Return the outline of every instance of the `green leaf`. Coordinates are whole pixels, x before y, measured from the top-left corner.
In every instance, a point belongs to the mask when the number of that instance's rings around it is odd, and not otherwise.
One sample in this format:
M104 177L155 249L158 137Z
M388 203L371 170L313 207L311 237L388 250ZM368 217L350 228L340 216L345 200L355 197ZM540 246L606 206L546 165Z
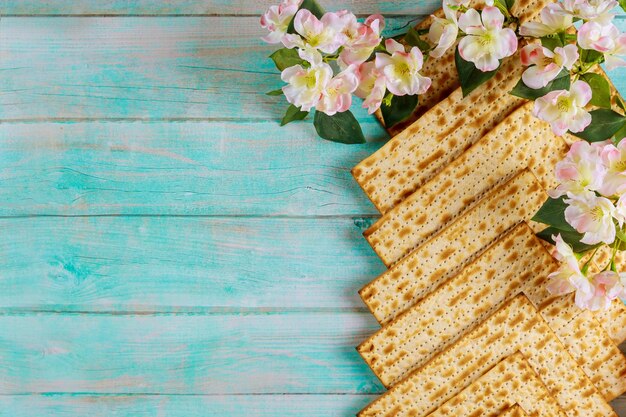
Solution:
M604 61L604 57L603 53L594 50L586 49L579 48L579 54L581 62L587 64L600 63Z
M615 144L615 145L619 144L624 137L626 137L626 124L624 124L624 126L615 133L613 137L613 141Z
M281 127L293 121L300 120L304 119L309 113L305 111L302 111L297 107L291 104L288 108L281 122Z
M318 135L322 138L330 141L348 144L352 144L365 143L364 135L358 122L350 110L330 116L320 111L315 111L314 121L314 125Z
M564 241L570 245L575 253L583 253L593 249L601 245L590 245L580 242L584 235L574 231L562 231L557 229L553 227L549 227L536 234L538 237L552 244L555 244L551 236L560 234Z
M619 0L619 4L622 9L622 10L626 11L626 0Z
M504 0L506 6L509 11L511 10L515 3L515 0Z
M308 10L315 16L319 19L323 16L325 12L321 5L315 0L304 0L300 6L298 10L304 9ZM294 26L294 20L292 19L288 27L287 32L292 34L296 32Z
M385 99L380 107L385 126L389 128L406 119L413 113L418 103L418 95L406 95L404 96L393 96L389 104L388 105Z
M616 237L623 242L626 242L626 235L623 230L621 230L618 226L616 229Z
M275 89L277 90L273 90L266 93L266 95L271 96L278 96L283 95L283 93L282 89Z
M569 90L570 84L570 74L568 70L563 70L558 74L556 78L549 83L545 87L538 89L533 89L525 85L521 78L516 86L510 92L512 95L531 100L534 100L545 95L551 91L558 90Z
M626 112L626 104L623 100L619 94L616 94L616 103L621 110L625 112Z
M605 78L598 74L592 73L586 73L581 76L581 79L588 83L592 90L592 97L590 103L595 106L610 109L611 107L611 102L610 87L608 82Z
M583 131L578 133L571 133L589 142L596 142L605 140L610 138L617 132L625 126L626 122L626 117L610 109L601 109L591 110L592 121L588 127Z
M575 231L571 225L565 221L564 212L568 205L564 201L564 196L556 199L548 198L546 201L533 217L532 220L538 222L543 223L556 229L564 231Z
M302 65L306 62L300 57L296 48L292 49L285 48L281 48L270 55L270 57L274 62L278 70L282 71L287 68L299 64Z
M458 74L464 97L471 93L476 88L490 79L496 74L497 70L487 72L483 72L477 69L473 63L463 60L457 48L455 55L455 61Z
M562 47L565 45L564 38L562 37L558 34L554 34L550 35L544 36L540 38L542 46L547 48L551 50L552 52L557 47Z
M420 37L420 35L417 30L412 26L404 36L404 40L406 44L410 46L414 46L418 47L421 51L425 51L430 49L430 45Z

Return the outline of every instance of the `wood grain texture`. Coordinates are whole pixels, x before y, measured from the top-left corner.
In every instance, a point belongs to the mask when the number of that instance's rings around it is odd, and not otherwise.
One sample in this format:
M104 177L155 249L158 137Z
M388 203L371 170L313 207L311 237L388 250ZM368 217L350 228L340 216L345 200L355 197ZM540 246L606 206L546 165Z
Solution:
M359 234L373 219L374 210L349 176L348 168L380 146L380 142L350 147L320 141L309 122L278 128L286 103L263 92L282 86L277 71L267 57L274 48L259 41L258 14L275 1L121 0L0 0L0 307L0 417L76 416L159 417L227 416L232 417L351 416L383 390L353 348L378 327L357 299L356 290L384 268ZM383 12L388 16L388 33L398 33L411 20L434 11L437 1L321 1L334 10L345 7L360 14ZM385 139L385 132L361 109L355 111L369 140ZM620 71L610 74L620 89L626 81ZM615 404L626 416L626 401Z
M302 417L353 416L370 401L374 399L374 395L343 394L339 395L290 395L237 395L233 396L223 395L210 396L170 395L134 395L130 396L58 395L36 396L0 396L0 417L62 416L119 417L163 417L168 416L191 417L228 417L232 416L277 417Z
M316 138L312 123L293 123L282 128L275 122L232 122L143 123L18 123L0 124L0 216L47 214L75 215L82 214L271 215L375 215L376 211L350 175L350 168L360 160L377 149L383 142L346 146ZM372 120L363 124L367 137L375 137L381 127Z
M263 43L260 38L265 32L258 24L258 17L181 17L173 18L153 17L63 17L49 18L3 17L0 26L0 120L92 119L245 120L280 120L288 106L283 97L271 97L264 94L283 85L278 71L268 57L277 47ZM389 19L387 32L391 34L403 29L411 17ZM353 105L353 110L360 120L374 121L360 105ZM378 135L384 134L381 127Z
M382 389L376 378L360 360L354 346L375 328L375 320L367 313L292 313L187 315L117 315L45 314L7 315L0 317L0 328L12 330L0 338L0 394L24 394L66 392L100 393L219 394L275 394L296 393L319 394L356 393L381 393Z
M154 0L42 0L0 0L0 13L6 15L158 15L260 15L271 5L279 3L274 0L251 1L241 0L232 1L222 0L213 1L193 0L170 0L166 1ZM380 1L372 0L341 0L332 2L326 1L319 2L329 10L348 9L354 13L361 14L382 13L386 15L401 14L427 14L440 7L440 2L433 0L424 0L419 2L384 0Z
M51 217L0 219L0 263L3 272L0 281L0 311L74 311L197 312L212 313L226 310L256 311L318 309L334 311L365 309L357 294L357 289L385 268L362 237L360 232L370 223L370 219L354 218L258 218L140 217Z

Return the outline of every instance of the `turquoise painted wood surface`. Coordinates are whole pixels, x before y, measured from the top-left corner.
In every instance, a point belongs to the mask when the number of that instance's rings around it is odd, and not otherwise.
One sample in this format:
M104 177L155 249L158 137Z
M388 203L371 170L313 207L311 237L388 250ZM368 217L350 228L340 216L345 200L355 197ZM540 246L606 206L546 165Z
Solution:
M377 217L374 209L350 177L349 170L358 160L375 151L386 137L380 126L362 111L356 112L371 143L350 147L319 141L309 122L277 127L286 104L263 93L281 85L276 71L266 57L273 49L259 41L258 15L272 1L137 0L69 1L0 0L0 337L0 416L190 417L351 416L383 390L353 348L378 326L356 296L356 290L384 269L360 234ZM336 1L332 7L346 7L361 14L385 12L391 33L437 8L435 1ZM611 74L618 88L626 92L626 71ZM626 401L617 399L615 406L626 416ZM626 30L626 20L619 18L618 25Z

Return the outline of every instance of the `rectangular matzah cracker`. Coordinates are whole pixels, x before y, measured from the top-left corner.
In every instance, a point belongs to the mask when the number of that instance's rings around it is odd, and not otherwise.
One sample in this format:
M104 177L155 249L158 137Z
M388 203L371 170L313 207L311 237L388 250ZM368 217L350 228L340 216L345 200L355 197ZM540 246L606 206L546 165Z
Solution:
M459 81L454 58L456 48L456 44L446 51L443 56L437 59L426 59L420 73L424 76L431 78L432 82L431 86L427 92L419 96L419 103L412 115L406 120L394 126L389 130L390 134L394 135L401 132L409 125L428 110L446 97L459 86ZM520 23L536 19L542 8L550 2L550 0L516 0L511 10L512 15L518 17ZM432 22L432 17L429 17L415 27L418 29L424 29L429 27ZM474 0L470 3L470 7L480 7L485 2L478 0ZM440 9L433 13L439 17L443 17L443 11ZM377 113L380 119L380 112Z
M526 101L508 93L518 81L524 68L519 64L519 55L516 54L503 62L502 67L494 77L463 99L462 90L458 88L378 150L352 169L353 176L380 212L384 214L412 193L470 146L492 129L509 114Z
M566 340L562 340L568 348L573 344L571 353L592 380L601 380L603 384L597 387L607 400L611 400L622 393L626 384L626 360L600 324L591 314L585 315L572 301L568 304L565 298L552 296L546 289L546 277L558 268L559 263L552 257L527 225L523 223L509 232L457 275L431 293L368 339L357 349L386 387L391 386L414 370L422 366L438 353L455 342L508 300L523 292L535 306L552 306L545 320L560 338L562 333ZM582 338L586 340L587 344L577 344L571 335L581 330L586 331ZM557 305L554 301L557 297L560 301Z
M521 409L520 404L531 416L552 417L567 417L539 377L528 363L521 353L517 352L502 361L432 413L428 417L465 416L493 416L497 415L518 416Z
M527 415L525 411L518 405L514 405L514 406L508 409L499 415L499 417L526 417Z
M564 157L568 148L564 140L553 133L549 125L531 115L531 103L527 103L514 112L496 127L400 204L395 207L364 232L366 239L387 266L396 262L464 212L493 187L508 180L520 170L527 167L536 175L544 189L551 188L556 185L553 173L555 164Z
M461 339L403 380L360 412L359 417L385 416L406 417L419 417L427 415L473 382L503 359L520 350L532 368L540 377L568 417L588 417L617 416L568 353L559 340L526 297L518 296L506 304L494 314Z
M531 172L524 170L507 182L488 192L482 200L454 222L405 257L363 288L359 293L365 303L380 323L385 324L407 309L460 271L481 253L503 233L522 221L530 219L543 204L548 197ZM507 210L507 216L500 215L502 210Z
M558 265L526 224L521 223L495 243L457 275L426 296L411 308L386 325L357 348L365 360L386 387L393 385L412 371L422 366L440 351L453 343L499 308L505 302L519 294L528 286L543 288L548 274L557 269Z
M570 354L578 363L592 382L608 401L613 400L626 391L626 360L616 344L611 339L600 323L589 310L582 310L575 306L573 295L568 295L552 301L540 311L547 323L555 332ZM616 299L613 304L622 302ZM571 314L568 310L574 310Z

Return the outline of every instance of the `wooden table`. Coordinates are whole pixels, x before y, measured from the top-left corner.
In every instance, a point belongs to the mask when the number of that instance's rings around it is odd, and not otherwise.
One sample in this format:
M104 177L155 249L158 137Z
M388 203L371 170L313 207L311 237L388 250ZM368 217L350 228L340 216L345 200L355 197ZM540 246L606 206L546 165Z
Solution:
M263 94L282 85L276 70L266 57L273 49L259 40L258 16L271 2L242 1L0 0L0 375L0 416L22 417L49 416L199 416L351 416L384 390L353 348L378 326L357 297L356 290L384 270L360 234L376 217L376 212L352 179L348 169L380 146L385 132L363 111L356 112L371 143L353 147L318 140L310 123L277 126L286 106L283 100ZM437 1L343 1L333 3L363 15L383 11L391 31L402 31L406 22L435 10ZM621 91L626 91L625 70L611 74Z

